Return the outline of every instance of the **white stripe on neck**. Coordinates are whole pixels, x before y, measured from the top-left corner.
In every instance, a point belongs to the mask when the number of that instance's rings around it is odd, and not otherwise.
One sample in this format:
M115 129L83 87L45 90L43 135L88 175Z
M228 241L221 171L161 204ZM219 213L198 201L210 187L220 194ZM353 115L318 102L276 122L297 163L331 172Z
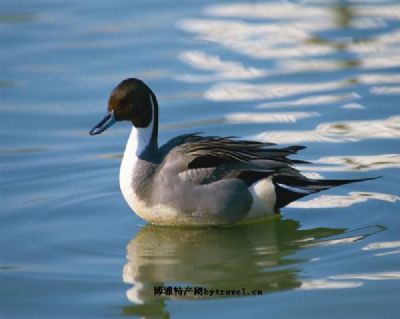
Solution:
M133 189L132 185L134 173L137 165L138 160L140 156L149 145L151 141L152 134L154 123L154 105L153 98L150 93L150 101L152 109L152 119L148 127L144 128L137 128L134 126L132 126L131 132L126 145L125 150L121 164L119 180L120 180L120 187L126 201L131 205L129 200L132 196Z

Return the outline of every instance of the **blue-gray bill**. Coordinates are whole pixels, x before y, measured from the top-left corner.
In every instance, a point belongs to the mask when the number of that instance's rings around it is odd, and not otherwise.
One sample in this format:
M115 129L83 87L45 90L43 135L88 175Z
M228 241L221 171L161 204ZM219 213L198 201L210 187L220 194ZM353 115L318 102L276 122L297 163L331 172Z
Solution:
M101 133L114 124L116 121L115 117L113 112L108 112L104 118L88 133L91 135L96 135Z

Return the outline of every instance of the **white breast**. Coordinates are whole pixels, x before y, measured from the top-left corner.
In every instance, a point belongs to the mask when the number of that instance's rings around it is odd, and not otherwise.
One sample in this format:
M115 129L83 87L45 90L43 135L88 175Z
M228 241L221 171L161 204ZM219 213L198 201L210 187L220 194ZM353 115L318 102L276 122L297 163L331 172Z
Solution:
M147 128L138 129L133 127L128 140L120 167L120 172L119 176L120 188L124 198L132 210L139 216L145 220L157 224L175 224L181 222L179 219L179 212L176 211L164 205L149 206L146 202L137 195L133 186L135 173L139 160L138 156L144 150L147 145L149 140L148 136L151 135L151 129Z
M130 208L134 210L135 203L137 202L135 194L133 187L133 181L134 171L136 167L138 159L137 155L136 155L134 150L132 150L133 143L132 138L132 131L129 137L120 167L120 172L119 176L120 188L124 198L130 207Z
M152 120L148 127L142 128L137 128L133 125L126 145L121 165L119 178L121 191L124 197L131 209L138 213L139 211L143 210L144 204L139 199L134 190L133 184L135 171L137 168L139 157L148 146L151 140L152 133L154 124ZM150 100L154 110L153 102L150 95Z

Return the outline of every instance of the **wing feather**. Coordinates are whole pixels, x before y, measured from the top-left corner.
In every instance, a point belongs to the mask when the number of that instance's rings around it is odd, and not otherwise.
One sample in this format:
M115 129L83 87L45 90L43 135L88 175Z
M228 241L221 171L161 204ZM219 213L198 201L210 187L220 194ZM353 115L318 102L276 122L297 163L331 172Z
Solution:
M294 160L287 158L303 149L303 146L291 146L284 148L273 148L273 144L242 140L235 140L231 137L217 137L213 136L203 137L196 133L176 137L160 148L163 155L159 169L161 175L167 172L176 174L182 180L192 185L201 185L208 184L225 179L240 179L249 186L263 178L271 177L275 187L276 197L275 209L279 209L293 201L308 195L340 185L373 179L369 178L354 180L326 180L308 179L292 166L298 163L309 163L299 160Z
M277 173L281 170L291 169L292 164L304 161L297 161L286 158L305 147L299 146L292 146L285 148L271 148L276 144L242 140L234 140L233 137L219 137L213 136L203 137L197 133L179 136L171 140L160 148L165 155L161 168L169 167L179 174L179 177L193 183L203 184L226 178L238 178L243 180L249 185L260 179Z

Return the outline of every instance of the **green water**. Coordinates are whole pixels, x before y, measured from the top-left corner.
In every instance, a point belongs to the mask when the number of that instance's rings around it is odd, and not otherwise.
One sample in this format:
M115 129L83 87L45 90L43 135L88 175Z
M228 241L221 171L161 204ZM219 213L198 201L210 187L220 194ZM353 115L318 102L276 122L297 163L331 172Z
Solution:
M397 318L400 314L400 276L399 155L400 117L398 109L400 92L400 4L396 1L278 1L274 2L174 1L17 1L6 0L1 2L0 153L0 318L110 318L131 316L139 318ZM164 142L175 135L200 131L210 135L232 135L283 144L298 144L308 146L297 157L315 165L298 167L310 176L332 178L356 178L384 176L377 180L343 186L302 200L282 210L281 215L258 223L221 228L162 228L148 225L131 212L119 191L118 178L120 160L129 130L129 124L119 124L100 136L90 137L88 132L104 113L110 91L118 82L127 77L140 77L155 91L160 103L160 141Z

